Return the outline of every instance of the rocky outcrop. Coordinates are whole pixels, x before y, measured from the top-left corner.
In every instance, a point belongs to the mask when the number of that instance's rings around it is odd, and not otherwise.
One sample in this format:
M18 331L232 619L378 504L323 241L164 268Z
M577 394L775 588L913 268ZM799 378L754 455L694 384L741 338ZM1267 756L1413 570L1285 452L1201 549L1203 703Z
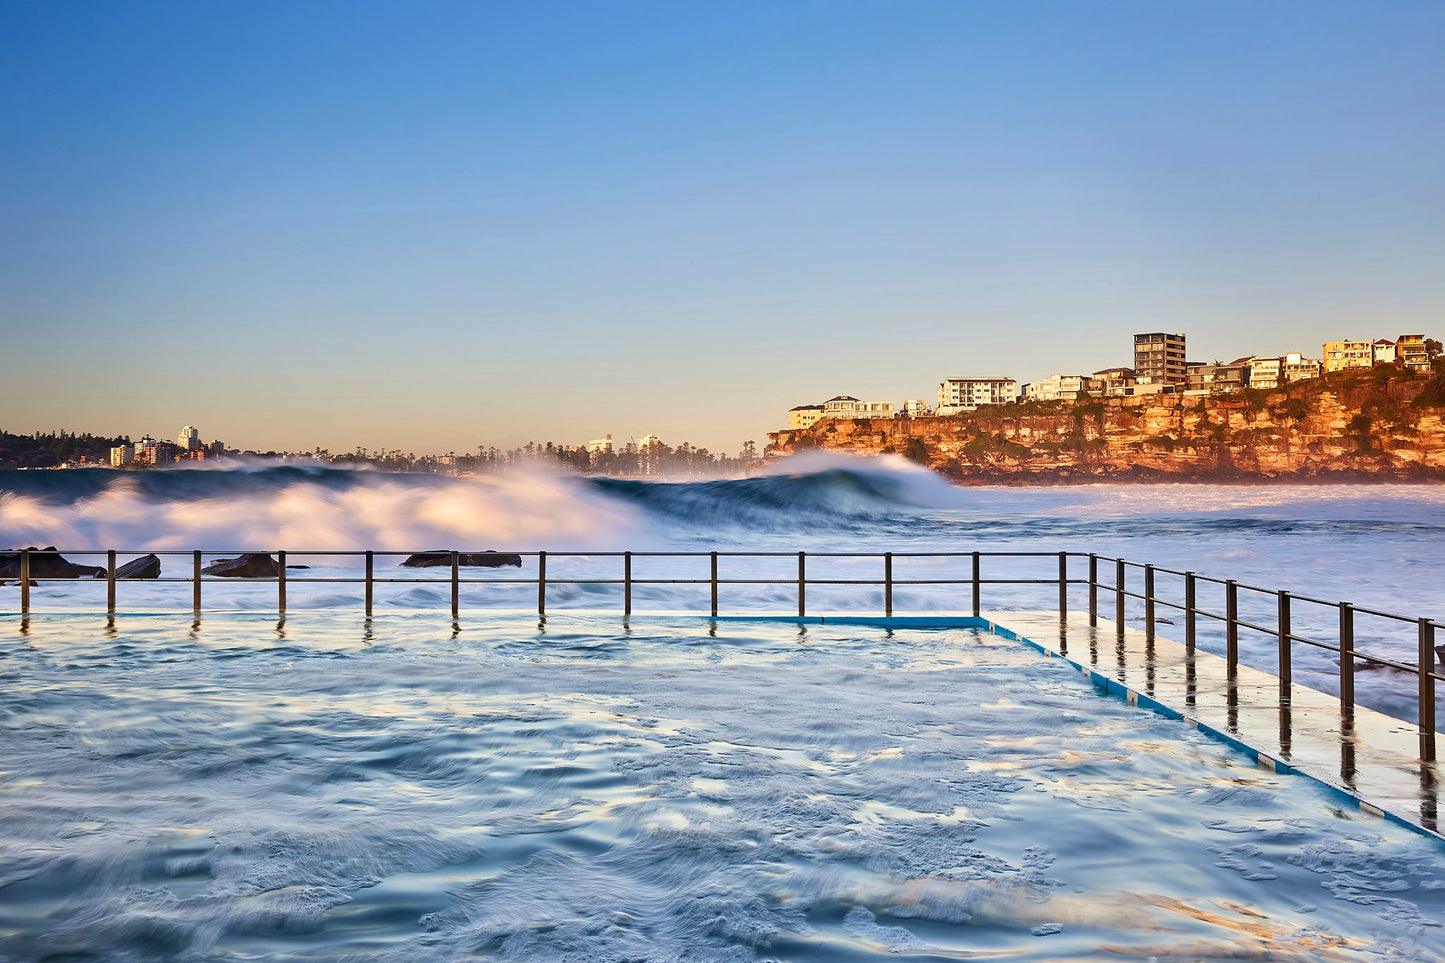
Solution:
M21 577L22 551L29 552L29 574L31 578L71 578L106 577L105 567L83 565L71 562L61 556L54 545L42 549L30 547L20 551L0 552L0 580L17 580Z
M262 553L247 553L233 559L218 559L205 566L202 570L203 574L232 578L276 578L279 570L276 562L270 555Z
M500 553L490 550L480 553L458 553L458 567L488 567L492 568L508 566L521 567L522 563L521 557L516 554ZM399 564L406 567L438 567L451 565L451 550L436 550L428 552L412 554Z
M807 429L772 432L766 456L772 458L809 449L827 449L862 454L898 453L910 457L957 481L1031 483L1086 482L1107 479L1171 480L1350 479L1411 480L1445 478L1445 380L1388 368L1297 383L1286 390L1203 396L1172 395L994 406L961 416L821 421Z
M153 579L159 578L161 573L161 566L159 558L153 554L147 554L118 567L114 576L119 580L130 580Z

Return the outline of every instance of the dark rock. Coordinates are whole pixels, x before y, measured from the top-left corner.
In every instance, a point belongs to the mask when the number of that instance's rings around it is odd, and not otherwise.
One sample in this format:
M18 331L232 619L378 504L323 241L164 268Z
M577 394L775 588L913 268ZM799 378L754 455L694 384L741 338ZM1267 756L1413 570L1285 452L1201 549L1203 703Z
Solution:
M160 559L152 553L133 560L117 568L115 577L119 580L124 579L154 579L159 578L161 571Z
M508 566L521 567L522 563L521 557L516 554L499 553L490 550L482 553L462 553L458 555L458 563L460 567L488 567L492 568ZM449 550L438 550L429 552L413 554L399 564L406 567L432 567L451 566L451 555Z
M303 564L288 564L285 566L287 570L309 570L311 566Z
M54 546L49 546L44 549L30 547L24 550L31 553L29 574L34 579L55 578L105 577L107 570L103 567L75 564L61 557ZM21 551L0 552L0 579L19 580L21 567Z
M219 559L210 563L202 570L203 574L232 578L276 578L279 570L276 561L267 553L247 553L233 559Z
M1435 648L1438 662L1445 663L1445 645L1436 645Z

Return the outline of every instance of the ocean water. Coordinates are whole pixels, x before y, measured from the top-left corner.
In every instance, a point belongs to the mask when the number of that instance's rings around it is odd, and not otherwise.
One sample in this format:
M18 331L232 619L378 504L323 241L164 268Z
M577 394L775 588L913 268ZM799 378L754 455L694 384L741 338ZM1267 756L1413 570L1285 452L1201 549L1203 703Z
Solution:
M360 578L360 560L303 554L308 551L543 550L550 551L548 607L622 610L621 586L560 584L570 579L622 579L621 560L596 554L623 551L905 552L1092 552L1101 555L1100 580L1112 585L1115 557L1415 618L1445 619L1445 485L1293 485L1107 484L1049 488L959 488L899 458L859 460L821 454L778 462L762 477L683 482L602 479L524 472L466 479L299 467L123 473L107 471L0 472L0 547L53 544L65 549L236 551L287 549L289 561L313 566L292 576L287 607L361 610L363 589L357 584L298 582L300 578ZM723 612L796 612L795 559L726 559L719 568L722 579L775 579L780 584L723 586L719 594ZM535 608L536 588L503 580L536 578L534 559L521 570L467 571L487 583L462 589L465 608ZM1415 625L1356 616L1356 646L1369 654L1411 664L1417 660ZM1413 678L1393 671L1368 671L1356 681L1361 703L1413 719ZM809 612L882 612L882 586L808 586ZM895 612L963 611L972 608L967 586L897 586ZM638 585L633 610L707 612L706 586ZM379 610L448 609L450 588L441 582L378 586ZM190 609L189 586L131 582L120 587L121 610ZM209 584L204 588L206 608L275 610L275 586ZM104 590L94 583L46 584L33 593L36 609L104 608ZM985 610L1056 608L1056 587L991 585L982 594ZM1339 659L1327 650L1297 644L1294 659L1298 682L1336 692ZM899 581L968 578L966 560L897 558L894 574ZM1338 609L1299 601L1292 610L1296 634L1332 643L1338 624ZM706 559L635 559L635 579L708 578ZM815 557L809 561L809 579L882 579L881 559L850 562ZM986 578L1056 578L1055 560L989 560ZM1274 636L1244 629L1239 640L1244 661L1269 671L1277 664ZM1273 626L1275 597L1245 591L1239 597L1242 618ZM447 578L446 571L397 569L395 557L378 559L377 576ZM1225 611L1223 587L1201 582L1198 605L1217 614ZM1225 643L1219 623L1200 620L1200 646L1221 653ZM1160 607L1160 635L1182 637L1178 614ZM1156 591L1182 602L1182 579L1160 574ZM188 559L166 559L166 575L189 576ZM0 586L0 611L15 611L17 590ZM1069 598L1076 609L1087 605L1086 590L1076 585ZM1141 624L1142 605L1131 599L1126 618ZM1086 577L1086 559L1073 560L1070 575ZM1101 591L1102 614L1113 617L1112 597ZM1141 572L1129 570L1127 585L1142 589Z
M729 622L669 613L707 611L707 586L637 585L632 620L620 619L620 587L565 583L619 572L612 551L946 552L1090 550L1415 616L1440 617L1445 490L1434 486L1092 486L1054 489L954 488L904 462L831 459L787 462L761 478L668 483L527 474L452 479L299 468L213 471L0 473L0 546L56 545L65 550L289 550L316 577L354 577L356 562L304 552L453 548L582 553L550 559L547 621L523 613L535 604L534 567L478 572L453 623L445 578L378 586L376 619L361 618L361 585L291 582L286 619L276 618L274 583L206 583L206 613L193 622L186 583L123 583L114 625L103 619L103 586L86 581L35 587L31 620L18 619L16 586L0 591L0 959L536 959L640 960L1061 959L1445 960L1445 853L1433 842L1339 808L1307 781L1266 773L1182 725L1098 697L1060 664L985 633ZM724 612L795 611L794 587L724 585ZM809 586L810 611L881 611L878 587ZM965 610L967 586L899 586L896 611ZM986 586L985 609L1047 609L1058 602L1053 586ZM1411 678L1362 672L1361 702L1407 708ZM705 576L705 559L637 559L635 578ZM787 577L793 559L729 559L724 578ZM1337 669L1326 652L1298 651L1297 677L1327 690ZM810 578L876 576L877 560L837 562L810 558ZM897 559L898 579L957 575L947 559ZM1410 641L1362 626L1362 639L1404 659ZM1244 635L1244 658L1270 668L1274 639ZM999 564L998 574L1030 575L1024 562Z

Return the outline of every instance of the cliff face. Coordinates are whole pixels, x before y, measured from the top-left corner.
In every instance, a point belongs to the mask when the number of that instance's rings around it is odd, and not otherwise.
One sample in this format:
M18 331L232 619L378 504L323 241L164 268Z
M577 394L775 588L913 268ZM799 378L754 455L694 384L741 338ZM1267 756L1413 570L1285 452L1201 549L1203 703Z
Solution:
M1287 390L1208 396L1177 395L995 406L960 416L820 422L807 429L772 432L765 456L774 457L810 449L828 449L863 454L900 453L957 480L1043 482L1113 478L1167 479L1364 478L1397 479L1445 479L1445 378L1378 369L1291 385Z

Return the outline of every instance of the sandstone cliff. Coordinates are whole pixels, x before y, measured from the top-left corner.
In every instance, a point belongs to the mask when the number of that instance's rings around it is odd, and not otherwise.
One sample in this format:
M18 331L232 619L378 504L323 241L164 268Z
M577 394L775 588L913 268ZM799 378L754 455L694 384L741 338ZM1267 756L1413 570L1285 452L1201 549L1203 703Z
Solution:
M770 432L767 458L817 448L864 454L898 453L911 457L956 480L1035 482L1084 481L1104 479L1445 479L1445 374L1429 376L1383 366L1370 371L1334 375L1271 392L1255 391L1209 396L1176 395L993 406L960 416L822 421L807 429Z

